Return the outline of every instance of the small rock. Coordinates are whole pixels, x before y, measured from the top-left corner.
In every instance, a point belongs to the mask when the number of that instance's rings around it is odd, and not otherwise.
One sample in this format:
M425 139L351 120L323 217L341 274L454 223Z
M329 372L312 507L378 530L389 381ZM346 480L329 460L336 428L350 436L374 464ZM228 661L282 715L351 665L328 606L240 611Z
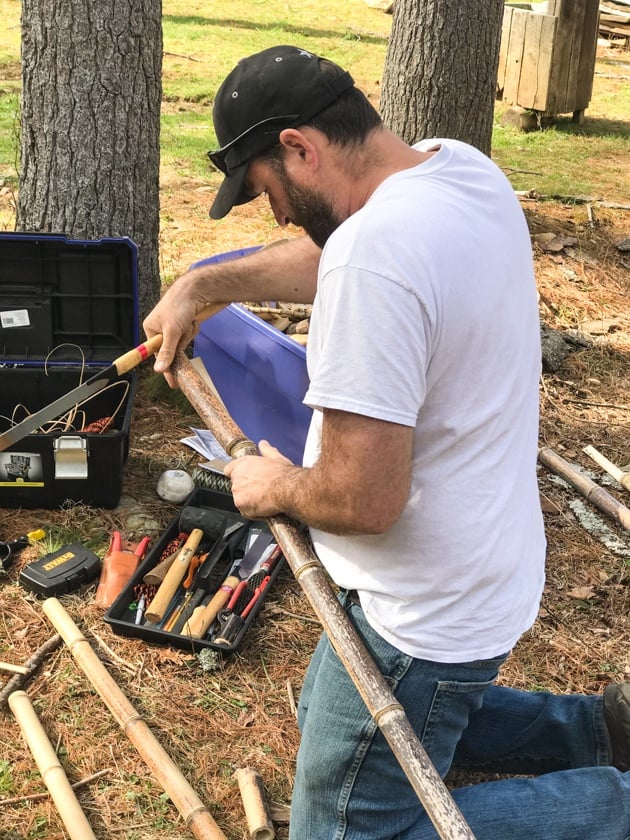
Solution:
M580 336L574 336L567 332L561 332L553 329L545 324L541 323L541 340L543 369L547 372L555 372L559 370L567 356L571 353L582 347L589 346L589 341Z
M550 232L537 234L532 236L532 240L544 251L551 252L558 252L572 245L576 244L576 238Z
M159 522L154 517L149 514L139 512L135 512L126 517L125 522L125 532L130 537L138 535L156 536L160 534L163 529Z
M161 474L158 480L156 490L158 495L162 500L178 504L182 503L195 488L195 483L191 476L183 470L176 469L174 470L167 470Z

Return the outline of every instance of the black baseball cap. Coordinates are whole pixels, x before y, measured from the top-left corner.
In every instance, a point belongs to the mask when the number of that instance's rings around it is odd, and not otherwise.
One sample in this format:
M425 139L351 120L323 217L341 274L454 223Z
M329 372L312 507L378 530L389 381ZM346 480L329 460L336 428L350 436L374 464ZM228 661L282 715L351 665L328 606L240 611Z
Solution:
M277 143L279 134L283 129L302 125L335 101L340 95L354 85L351 74L326 59L327 71L323 72L320 63L323 59L307 51L294 46L276 46L242 59L226 78L217 92L213 108L214 125L220 149L208 153L210 160L226 176L211 207L210 216L214 219L221 219L236 205L246 203L254 198L243 189L249 161Z

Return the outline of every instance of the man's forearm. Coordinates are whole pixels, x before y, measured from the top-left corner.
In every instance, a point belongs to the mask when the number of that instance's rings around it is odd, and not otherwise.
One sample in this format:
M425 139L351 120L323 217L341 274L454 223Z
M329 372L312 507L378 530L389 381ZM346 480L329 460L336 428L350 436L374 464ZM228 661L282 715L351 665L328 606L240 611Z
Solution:
M182 276L172 287L172 293L185 293L197 301L201 309L206 303L269 300L281 300L302 303L311 303L315 295L318 265L321 252L307 236L275 243L238 260L204 264Z
M148 338L160 332L164 338L155 362L155 371L166 374L170 385L175 385L168 371L177 349L185 347L194 337L196 317L210 304L228 304L234 301L281 300L303 303L313 302L317 281L317 273L321 251L306 236L292 240L287 240L239 259L206 264L187 272L174 282L142 324Z

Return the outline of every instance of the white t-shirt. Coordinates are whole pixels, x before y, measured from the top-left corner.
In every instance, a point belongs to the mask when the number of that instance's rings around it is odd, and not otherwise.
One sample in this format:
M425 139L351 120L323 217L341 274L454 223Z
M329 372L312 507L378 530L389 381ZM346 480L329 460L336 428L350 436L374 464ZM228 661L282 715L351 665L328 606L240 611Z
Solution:
M530 239L523 213L508 181L485 154L454 140L429 140L415 146L424 151L441 146L430 160L385 179L366 204L332 234L322 254L308 343L309 388L304 401L315 410L306 445L304 466L315 463L320 449L322 408L337 409L415 427L412 484L407 504L398 522L383 535L339 536L312 529L316 552L334 581L341 587L358 590L368 622L388 641L414 657L446 662L462 662L507 653L536 617L544 580L545 541L536 476L539 407L540 335ZM382 464L383 488L388 482L387 463Z

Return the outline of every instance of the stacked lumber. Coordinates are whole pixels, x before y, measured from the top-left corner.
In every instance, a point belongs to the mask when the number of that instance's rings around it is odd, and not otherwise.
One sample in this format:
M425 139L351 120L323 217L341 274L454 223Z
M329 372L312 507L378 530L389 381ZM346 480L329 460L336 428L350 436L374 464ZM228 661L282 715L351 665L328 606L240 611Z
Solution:
M599 32L601 36L611 40L622 39L626 38L626 45L630 47L630 0L605 0L599 3L600 18L599 21Z

